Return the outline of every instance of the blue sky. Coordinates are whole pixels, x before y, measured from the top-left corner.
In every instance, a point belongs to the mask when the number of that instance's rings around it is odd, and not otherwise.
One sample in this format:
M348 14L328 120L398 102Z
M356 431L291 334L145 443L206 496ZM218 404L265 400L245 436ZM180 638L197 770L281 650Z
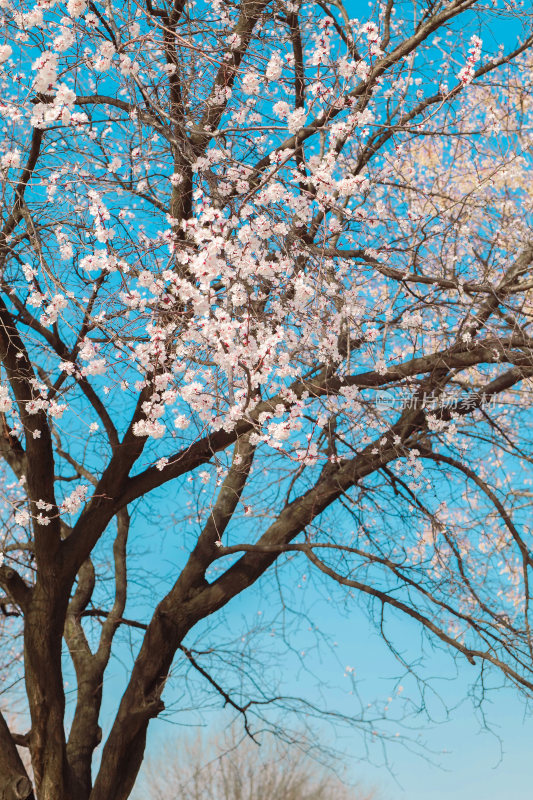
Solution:
M533 743L533 717L527 717L524 703L513 690L500 690L491 694L484 707L489 730L484 728L480 714L465 697L469 687L467 675L472 675L472 668L464 662L460 678L452 680L449 657L444 652L432 660L432 672L442 698L450 705L459 704L450 713L450 720L430 722L422 718L413 722L412 734L425 742L428 749L427 758L411 753L404 745L387 745L388 766L381 763L382 754L379 745L371 754L374 764L367 761L362 734L355 728L350 732L342 729L335 744L347 753L348 773L354 781L379 789L379 800L446 800L453 796L455 800L501 800L510 796L515 800L530 800L532 796L533 767L531 757L531 747ZM352 619L347 619L341 624L330 616L324 622L338 630L342 656L356 667L358 683L365 698L386 696L391 684L384 676L398 668L373 630L358 615L356 636ZM178 727L163 720L155 721L149 735L148 754L155 755L161 742L182 732L178 717ZM326 665L324 680L342 685L341 673L333 676ZM221 711L205 717L205 724L220 725ZM299 674L300 690L305 682L304 674ZM331 743L333 739L329 731L324 737ZM309 689L315 682L308 676ZM331 689L331 697L339 693ZM418 637L413 634L413 646ZM366 651L361 658L361 648Z
M414 661L425 652L418 671L437 694L428 691L426 701L431 720L424 714L404 716L409 700L418 705L421 697L368 618L367 611L356 599L345 604L340 590L309 575L306 584L292 580L292 567L283 582L294 586L287 594L287 604L296 612L309 609L309 618L325 635L319 652L314 649L315 637L305 619L293 627L290 642L296 651L264 662L264 686L279 684L281 692L299 694L318 702L321 696L328 707L357 715L361 706L352 693L356 688L362 705L377 702L377 710L392 695L391 715L400 721L384 726L393 737L395 730L412 738L413 746L390 742L384 754L381 740L365 739L360 727L315 725L317 737L347 754L348 773L352 780L379 789L379 800L443 800L453 796L455 800L501 800L512 795L513 800L530 800L532 795L533 767L530 755L533 738L533 716L527 716L525 704L514 689L498 688L498 675L488 679L486 697L481 712L467 695L479 672L461 657L454 663L448 651L422 644L417 624L397 618L389 620L389 626L402 650ZM201 714L188 712L189 698L183 699L183 670L178 666L163 696L168 710L175 703L175 713L154 721L149 732L147 754L156 756L160 744L199 723L216 728L225 720L222 701L216 701ZM268 630L272 587L267 578L256 589L232 602L224 619L213 617L214 630L207 634L206 643L220 636L237 636L260 620ZM110 678L103 713L104 732L111 719L126 672L116 660L109 667ZM259 633L254 641L259 660L270 643L272 653L280 652L275 636L269 642ZM217 667L213 674L227 689L236 685L231 671ZM307 566L298 562L293 568L303 576ZM354 668L353 681L345 675L347 666ZM200 697L204 685L200 679L195 697ZM400 695L397 690L400 683L405 689Z

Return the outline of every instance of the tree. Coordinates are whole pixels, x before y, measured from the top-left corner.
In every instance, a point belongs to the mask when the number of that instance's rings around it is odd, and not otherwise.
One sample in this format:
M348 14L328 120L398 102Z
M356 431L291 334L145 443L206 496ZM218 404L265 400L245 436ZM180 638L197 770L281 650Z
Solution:
M168 744L157 758L149 759L141 795L151 800L164 800L178 798L185 800L204 800L207 796L222 800L268 800L273 797L283 800L370 800L375 794L358 789L350 789L331 773L308 759L301 751L284 748L271 741L264 742L260 748L249 739L242 742L235 730L224 735L210 736L207 742L200 737L180 739Z
M26 735L0 722L0 797L48 800L125 800L132 790L144 753L148 724L164 709L162 696L173 662L185 660L218 696L248 718L255 698L236 700L205 661L212 652L206 622L267 574L297 557L368 605L394 649L389 621L404 615L453 652L529 692L533 686L529 577L532 563L528 529L532 358L530 140L532 109L531 19L523 5L500 0L422 0L377 2L362 20L352 20L340 0L307 3L258 0L124 3L42 0L38 5L3 0L0 277L1 451L3 458L3 632L24 636L23 671L31 728ZM177 509L164 520L187 549L187 557L145 617L127 613L128 578L139 567L127 545L132 512L142 529L148 494L160 488ZM142 634L122 699L92 775L106 667L123 629ZM75 672L76 707L67 717L63 670ZM15 745L29 745L35 787L33 791ZM207 640L197 653L187 643L196 630ZM160 552L156 536L144 542L145 551ZM498 32L511 30L500 47Z

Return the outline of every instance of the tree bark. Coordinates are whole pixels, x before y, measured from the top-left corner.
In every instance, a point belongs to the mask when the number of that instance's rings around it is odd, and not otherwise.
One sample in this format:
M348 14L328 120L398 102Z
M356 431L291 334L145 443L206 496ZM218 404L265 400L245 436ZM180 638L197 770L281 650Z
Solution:
M4 717L0 713L0 800L34 800L33 789Z

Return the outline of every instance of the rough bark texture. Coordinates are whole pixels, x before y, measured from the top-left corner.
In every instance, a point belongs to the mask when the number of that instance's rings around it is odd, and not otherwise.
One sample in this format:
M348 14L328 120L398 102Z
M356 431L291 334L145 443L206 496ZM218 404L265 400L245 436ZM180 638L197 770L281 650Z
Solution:
M4 717L0 713L0 800L34 800L33 789Z

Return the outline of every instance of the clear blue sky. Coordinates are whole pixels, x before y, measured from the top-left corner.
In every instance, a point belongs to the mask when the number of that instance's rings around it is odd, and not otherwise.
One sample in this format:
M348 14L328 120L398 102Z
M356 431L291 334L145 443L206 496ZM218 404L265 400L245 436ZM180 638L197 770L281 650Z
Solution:
M423 718L411 721L413 737L419 734L428 746L428 760L399 745L389 745L387 749L388 765L370 763L366 760L363 739L356 727L350 735L344 728L339 736L338 745L352 756L349 771L354 780L379 789L379 800L507 800L530 800L533 796L533 716L525 717L525 705L512 690L500 690L489 697L485 706L487 721L494 733L483 729L480 717L468 699L451 711L449 721L431 723ZM356 667L358 685L365 698L386 697L391 683L381 677L397 672L397 666L378 641L375 632L360 619L357 625L350 619L338 623L339 657L345 656L346 663ZM432 671L442 699L452 706L464 699L469 688L466 678L448 682L441 678L453 674L447 655L442 654L432 659ZM156 754L158 743L181 730L164 721L156 721L151 732L148 751ZM330 663L323 664L324 680L331 684L335 682L342 687L343 679L340 671L333 676ZM472 675L474 670L462 661L463 676ZM331 630L336 620L329 615L323 621ZM206 722L220 723L220 715L206 716ZM380 746L371 753L376 761L381 760ZM417 638L414 634L411 642L405 642L408 648L416 646ZM298 677L300 691L306 682L301 672ZM338 692L332 689L330 695L337 698ZM308 677L309 688L315 683Z
M420 673L440 696L439 701L429 691L426 700L435 721L429 721L424 714L405 717L403 723L388 725L388 731L407 734L427 747L427 759L394 742L387 746L388 766L384 764L381 741L371 745L367 756L364 737L358 728L339 727L335 742L332 727L322 727L324 740L349 754L349 772L353 780L380 789L379 800L505 800L530 800L533 796L533 716L527 718L525 705L513 689L498 689L488 692L483 709L492 732L484 729L481 714L467 697L471 682L479 675L478 670L461 658L454 664L446 650L433 650L425 644ZM418 704L420 696L367 618L366 610L355 600L344 606L341 593L333 589L328 600L326 582L314 584L310 576L306 584L293 582L294 589L287 594L290 607L310 609L310 618L329 638L318 653L313 648L316 638L309 632L307 620L290 637L296 653L286 655L278 662L265 660L264 683L280 680L280 691L289 694L301 694L318 703L321 697L329 707L356 714L360 707L351 693L353 684L344 675L347 665L355 669L355 685L363 704L386 701L390 695L392 716L403 718L402 702L410 698ZM223 623L213 618L215 630L207 637L207 642L239 634L267 616L271 607L272 587L260 587L249 595L236 599ZM148 754L157 754L159 742L182 733L200 717L183 709L183 673L178 669L163 695L168 710L175 702L176 713L167 720L154 720L149 733ZM389 630L394 630L395 640L412 661L423 651L417 624L391 618ZM109 722L124 674L123 668L115 661L109 666L113 679L107 691L104 713L104 731ZM223 718L222 701L204 715L204 724L218 726ZM227 689L235 682L229 673L220 668L213 674ZM270 643L258 635L257 653ZM405 687L400 697L396 690L399 682ZM272 637L271 651L277 648L277 637ZM303 574L307 568L302 564L296 571ZM285 584L294 577L287 574Z

